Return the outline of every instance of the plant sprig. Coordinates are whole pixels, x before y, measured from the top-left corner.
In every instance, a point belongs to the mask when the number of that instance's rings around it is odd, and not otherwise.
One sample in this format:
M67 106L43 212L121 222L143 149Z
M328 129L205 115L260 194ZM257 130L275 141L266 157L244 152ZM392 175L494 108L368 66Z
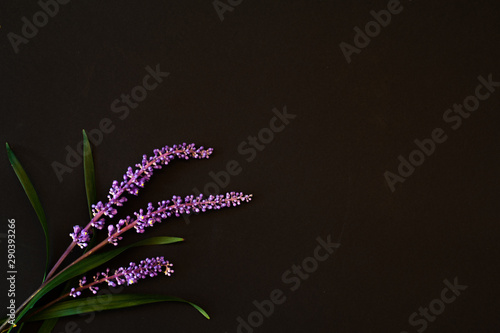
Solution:
M8 144L6 146L9 160L38 217L45 235L46 245L46 266L42 283L16 310L14 324L7 317L0 327L0 332L9 332L17 325L19 332L26 321L45 320L39 333L51 332L59 317L100 310L106 310L151 303L170 301L187 303L193 306L209 320L208 314L197 305L177 297L157 295L114 295L110 301L99 306L89 305L88 301L99 300L103 297L97 296L65 301L68 296L78 297L83 290L90 290L96 295L98 284L106 283L111 286L118 284L132 284L148 275L155 276L163 265L166 269L167 276L174 272L168 267L172 265L161 257L142 260L139 265L132 263L126 268L120 268L114 271L107 270L94 276L94 281L87 282L85 276L79 280L80 287L68 291L70 280L106 263L128 249L148 245L162 245L182 242L183 238L173 237L153 237L122 247L105 252L96 253L108 244L116 245L125 231L135 228L138 233L144 232L144 227L150 227L169 217L194 212L201 212L239 205L243 202L249 202L252 196L236 192L229 192L224 195L211 196L207 198L190 196L183 198L173 195L172 200L160 201L157 209L150 203L147 209L135 213L135 220L129 217L122 219L115 225L108 225L108 237L94 247L95 238L94 234L105 226L105 217L113 217L116 213L116 207L122 206L127 200L125 193L136 195L141 187L150 179L154 169L159 169L175 158L188 159L193 158L200 159L209 157L213 150L202 147L196 148L194 144L187 144L168 146L153 151L154 155L148 157L144 155L141 163L136 164L135 170L129 167L121 182L114 181L109 192L107 203L97 202L94 164L90 143L83 129L84 181L90 216L90 221L85 227L75 226L72 235L73 241L48 273L50 246L46 217L37 194L26 172ZM38 307L33 308L47 293L66 282L66 286L63 290L61 296ZM59 269L63 262L76 245L85 249L82 255L64 268Z

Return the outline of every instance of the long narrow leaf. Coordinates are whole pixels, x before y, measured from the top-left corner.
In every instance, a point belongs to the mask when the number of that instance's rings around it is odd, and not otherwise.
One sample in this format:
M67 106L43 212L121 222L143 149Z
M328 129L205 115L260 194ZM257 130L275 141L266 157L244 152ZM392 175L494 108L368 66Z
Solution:
M24 309L20 312L16 318L16 323L23 318L25 314L30 310L37 301L47 293L64 282L76 276L82 275L92 269L105 263L128 249L139 246L152 245L160 245L174 243L182 241L184 240L182 238L172 237L154 237L137 242L128 246L102 253L94 254L88 257L67 269L58 275L45 285L30 301Z
M42 324L39 330L38 329L38 333L51 333L56 325L58 321L59 318L55 317L55 318L46 319Z
M135 306L160 302L180 302L189 304L199 311L205 318L210 319L209 315L200 307L190 302L180 298L171 296L135 294L123 294L119 295L107 294L62 302L54 305L49 308L44 310L30 318L28 321L34 321L46 319L73 315L98 311L117 309Z
M97 202L97 196L95 180L95 172L92 152L90 143L87 136L85 130L82 130L83 136L83 153L84 177L86 194L89 213L89 218L92 219L93 217L92 209L92 205ZM97 238L95 236L95 228L91 228L91 232L92 236L90 241L84 252L87 252L95 246Z
M95 172L92 152L89 140L85 130L82 130L83 136L83 156L84 178L90 220L93 216L92 211L92 205L96 203L97 199L95 180ZM50 333L58 322L58 318L52 318L44 321L39 329L38 333ZM60 295L62 295L68 292L74 283L75 284L78 278L74 278L67 281ZM85 252L93 248L96 242L97 238L95 237L94 228L92 228L92 238L85 250Z
M49 245L50 247L49 238L46 217L38 196L28 176L19 161L10 147L8 143L6 143L6 147L8 158L23 188L37 215L44 232L45 236L46 250L46 262L44 275L42 280L45 280L46 275L48 271L49 255L50 251Z
M87 198L88 207L90 216L92 217L92 204L96 204L96 196L95 175L93 158L90 143L85 130L82 130L83 134L83 158L84 172L85 186Z

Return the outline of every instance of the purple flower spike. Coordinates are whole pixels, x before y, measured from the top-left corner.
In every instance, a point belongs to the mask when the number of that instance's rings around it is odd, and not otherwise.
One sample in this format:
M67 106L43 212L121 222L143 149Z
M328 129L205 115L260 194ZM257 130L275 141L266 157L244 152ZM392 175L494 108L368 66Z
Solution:
M119 183L118 181L114 181L108 195L109 202L104 206L100 201L94 209L94 216L102 210L104 215L112 216L117 213L111 206L121 206L128 199L120 197L125 191L136 196L140 188L144 187L145 183L151 179L154 169L161 169L163 165L168 165L170 161L177 157L178 158L187 160L190 158L200 159L209 157L214 152L212 148L205 149L203 146L196 148L194 143L188 144L184 143L181 145L173 145L172 147L166 146L161 149L157 149L153 150L153 156L148 157L144 154L141 163L136 164L136 169L129 167L123 176L123 180Z
M252 195L245 195L241 192L230 192L223 195L211 195L207 198L203 198L202 194L196 197L192 195L183 198L179 196L173 196L171 200L162 201L158 203L158 207L155 209L151 203L149 203L146 214L141 208L138 213L134 213L137 219L134 227L138 233L142 233L146 227L150 227L164 219L173 216L179 217L182 214L190 214L192 211L196 213L205 212L212 209L217 210L226 207L236 206L241 204L241 202L247 202L251 201Z
M80 281L80 286L77 288L72 288L68 295L74 297L80 296L82 290L88 289L95 295L99 289L98 285L105 283L109 286L114 287L118 285L130 285L138 282L138 281L147 277L153 277L163 272L165 275L170 276L174 271L171 267L173 265L162 257L144 259L138 264L131 262L128 267L120 267L111 274L109 268L104 272L97 273L93 278L94 282L87 283L85 276Z
M184 198L178 196L174 196L169 200L158 202L158 207L155 208L150 202L146 210L141 209L134 213L136 219L132 219L129 215L126 219L121 219L115 226L111 225L108 226L108 242L116 246L118 240L122 239L120 235L131 228L135 228L138 233L143 233L146 227L150 227L166 218L173 216L179 217L182 214L186 214L204 212L208 210L217 210L225 207L238 206L243 202L247 202L251 201L252 195L246 195L241 192L229 192L224 195L211 195L205 199L202 194L195 196L191 195Z
M116 180L112 182L112 185L109 191L108 200L106 204L100 201L92 206L93 217L89 224L84 228L77 226L81 235L77 233L70 235L80 248L87 247L87 241L83 232L88 232L90 227L94 227L100 230L104 227L105 221L102 215L112 218L117 212L115 207L122 206L128 199L121 196L126 192L137 196L139 191L152 176L154 169L161 169L164 165L168 165L173 158L178 158L187 160L191 158L199 159L208 158L214 152L212 148L205 149L203 146L197 148L194 143L188 144L184 143L179 145L167 146L160 149L154 149L152 156L143 155L142 162L135 165L136 169L129 167L123 176L123 180L120 182Z

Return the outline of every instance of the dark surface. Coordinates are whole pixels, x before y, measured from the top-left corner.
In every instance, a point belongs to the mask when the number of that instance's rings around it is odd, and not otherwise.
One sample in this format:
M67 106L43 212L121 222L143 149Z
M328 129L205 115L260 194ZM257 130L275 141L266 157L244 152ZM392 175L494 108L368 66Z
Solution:
M409 316L441 296L445 279L469 286L428 325L425 332L496 332L500 326L498 193L500 189L498 136L500 87L455 131L442 119L445 111L474 93L480 75L500 82L499 1L402 1L403 9L348 65L338 44L353 43L355 25L362 27L373 18L369 11L386 9L388 1L244 1L220 20L210 1L159 1L123 2L73 1L60 7L57 15L15 54L6 34L20 34L23 16L30 18L41 8L35 2L6 0L0 6L2 109L1 142L9 142L38 190L49 221L53 264L68 245L72 225L88 221L82 166L78 165L59 181L51 165L55 161L65 164L65 145L76 148L82 129L96 129L103 118L110 118L115 129L93 147L97 174L98 199L105 200L110 183L152 149L185 141L215 148L210 160L177 162L156 173L146 188L120 211L119 217L175 194L186 195L212 181L208 173L224 170L229 160L237 160L243 169L225 189L255 194L251 204L184 219L173 219L142 234L129 233L123 244L154 235L183 236L185 243L137 249L113 260L111 268L149 256L164 255L174 263L175 271L173 278L152 278L127 288L125 292L173 295L189 299L205 308L213 318L208 321L186 305L166 303L61 319L54 332L132 332L160 330L167 332L237 332L237 317L247 318L256 309L252 302L267 300L274 289L282 290L286 299L254 332L415 332L424 325L409 325ZM1 232L5 233L7 219L16 218L17 256L16 301L20 304L40 283L44 266L43 233L5 154L2 155ZM399 154L406 158L416 148L414 140L429 138L434 128L442 128L448 138L392 193L384 177L385 171L397 172ZM329 236L341 246L294 291L281 275L313 254L319 237ZM147 65L171 74L122 120L110 107L113 101L143 82ZM238 152L239 145L269 125L273 108L284 109L297 116L249 163L249 155ZM5 263L2 258L1 306L6 307ZM36 332L38 325L30 324L22 332ZM7 253L5 238L1 238L1 253Z

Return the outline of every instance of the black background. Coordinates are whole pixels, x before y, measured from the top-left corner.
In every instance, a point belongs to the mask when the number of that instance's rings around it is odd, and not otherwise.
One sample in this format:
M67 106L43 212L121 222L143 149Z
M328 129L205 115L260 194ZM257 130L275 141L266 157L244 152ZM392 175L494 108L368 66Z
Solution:
M174 277L148 279L126 289L131 293L155 293L182 297L201 305L213 318L208 321L187 305L166 303L98 313L89 324L89 316L61 318L54 332L65 332L65 325L78 325L74 332L129 332L158 330L172 332L237 332L237 319L256 311L252 302L268 299L272 290L281 289L287 298L254 332L416 332L421 326L410 326L408 317L440 296L446 279L468 286L427 328L426 332L496 332L499 326L498 213L499 169L498 132L499 90L495 91L456 131L441 119L445 111L474 93L480 75L500 82L499 7L498 1L402 1L403 10L348 64L338 44L353 43L355 25L363 28L372 18L369 11L386 9L388 1L243 1L221 21L211 1L70 1L16 54L6 36L10 32L21 34L23 15L31 19L40 8L35 2L6 0L0 5L1 88L1 140L8 141L28 172L44 206L50 229L52 264L69 244L71 227L89 220L81 164L59 181L51 165L55 161L65 163L67 145L76 149L82 129L95 130L102 118L110 118L115 129L93 147L97 176L98 200L105 200L110 183L152 149L186 141L215 148L210 160L176 161L156 174L143 191L118 212L120 217L174 194L186 195L212 181L209 172L224 170L229 160L241 162L242 170L225 189L255 194L250 204L184 219L173 219L142 234L127 233L122 245L154 235L185 237L184 243L132 250L113 260L111 268L150 256L164 255L174 263ZM3 238L9 217L16 219L17 259L16 301L20 304L41 282L44 260L43 231L4 153L0 165L2 173L1 208ZM407 157L416 147L413 140L429 138L434 128L442 128L448 137L404 183L398 183L392 193L384 177L385 171L397 172L399 154ZM317 238L330 236L342 245L292 292L281 274L313 254ZM113 101L143 82L147 65L171 74L124 119L110 109ZM297 116L249 163L237 146L269 125L273 108L280 109ZM2 310L7 304L5 272L2 268ZM38 324L29 324L23 332L36 332ZM6 239L0 238L2 253L7 253Z

